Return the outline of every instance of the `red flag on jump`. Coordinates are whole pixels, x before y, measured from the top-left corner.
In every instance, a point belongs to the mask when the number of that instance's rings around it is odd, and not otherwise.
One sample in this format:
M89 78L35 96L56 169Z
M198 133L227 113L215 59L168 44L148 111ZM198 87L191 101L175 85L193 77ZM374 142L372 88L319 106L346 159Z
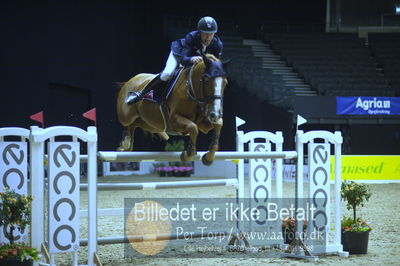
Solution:
M96 108L94 108L84 113L83 116L84 117L88 119L93 121L96 127L97 125L96 112Z
M39 112L30 116L30 119L41 123L42 124L42 128L44 128L44 112L42 111L40 112Z

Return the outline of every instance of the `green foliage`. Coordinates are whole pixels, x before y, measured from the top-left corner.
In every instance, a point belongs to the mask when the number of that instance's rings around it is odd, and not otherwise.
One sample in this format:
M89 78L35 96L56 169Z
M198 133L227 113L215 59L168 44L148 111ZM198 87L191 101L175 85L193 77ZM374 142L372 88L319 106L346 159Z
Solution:
M179 139L169 142L167 142L164 149L169 152L174 152L178 151L180 152L184 150L185 148L185 144L183 139ZM189 162L175 161L174 162L170 162L169 161L168 166L172 167L177 166L177 167L186 166L191 166L191 163Z
M153 165L154 169L162 167L165 167L165 163L159 162L155 163L153 163Z
M357 183L353 181L343 181L341 187L341 196L344 201L346 201L346 206L348 210L352 209L353 213L353 218L347 218L343 219L342 224L342 230L347 231L354 231L358 232L367 231L371 230L371 227L364 221L357 217L357 213L356 210L357 206L363 207L369 199L371 195L370 189L368 185L364 184Z
M17 229L22 232L25 230L31 219L31 203L34 197L19 194L11 190L7 189L3 192L0 192L0 226L3 226L8 229L5 235L9 240L11 244L4 244L0 246L0 259L20 259L21 261L28 260L39 260L39 252L34 248L27 246L23 243L14 243L13 237L13 231Z
M31 203L33 199L31 196L21 195L13 191L6 189L5 192L0 192L0 226L4 226L10 228L6 235L12 245L13 241L12 237L14 229L19 229L22 233L25 229L27 224L29 224L31 215Z
M342 220L341 224L343 232L344 231L354 232L358 232L371 231L372 229L367 223L367 222L362 220L359 218L358 217L354 223L353 219L350 217L346 217Z
M357 183L353 181L343 181L341 187L341 195L342 199L346 201L346 206L348 210L353 209L354 218L353 219L354 223L356 220L356 207L359 206L363 207L366 201L368 201L371 195L370 189L368 185L364 184Z
M347 208L350 209L354 206L360 206L358 205L364 206L364 202L369 200L371 194L369 186L365 184L360 184L353 181L346 181L342 183L341 190L341 195L343 199L347 201Z
M188 162L177 161L173 161L175 162L169 162L169 166L173 167L175 166L180 167L185 166L187 167L192 165L191 162L187 161Z
M39 252L34 248L27 246L22 243L16 243L12 244L5 244L1 246L0 247L0 259L16 259L22 261L20 262L27 260L33 260L38 261L39 259Z
M165 151L171 152L178 151L183 151L184 149L184 140L180 139L181 140L175 140L171 142L167 142L165 145Z

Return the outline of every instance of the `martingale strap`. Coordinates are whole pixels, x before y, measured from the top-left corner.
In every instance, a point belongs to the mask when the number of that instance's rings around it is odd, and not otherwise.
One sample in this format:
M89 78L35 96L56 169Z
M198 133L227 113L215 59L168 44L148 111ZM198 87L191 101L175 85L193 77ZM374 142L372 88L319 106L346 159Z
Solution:
M187 91L190 98L195 102L200 105L205 105L205 101L202 101L196 98L193 87L192 79L192 75L195 64L193 64L190 69L189 71L189 75L187 83L188 87L188 89Z

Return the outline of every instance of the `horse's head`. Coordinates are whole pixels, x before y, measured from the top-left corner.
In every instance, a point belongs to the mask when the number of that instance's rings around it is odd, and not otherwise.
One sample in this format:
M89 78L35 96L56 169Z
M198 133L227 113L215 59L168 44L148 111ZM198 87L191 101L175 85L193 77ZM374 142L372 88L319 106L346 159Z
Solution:
M199 64L200 71L198 72L202 73L200 79L200 88L202 91L202 97L204 98L205 106L205 114L208 120L213 124L222 123L223 107L223 101L224 89L227 84L226 74L224 70L224 67L227 63L221 61L216 58L212 55L206 54L208 55L203 55L203 62Z

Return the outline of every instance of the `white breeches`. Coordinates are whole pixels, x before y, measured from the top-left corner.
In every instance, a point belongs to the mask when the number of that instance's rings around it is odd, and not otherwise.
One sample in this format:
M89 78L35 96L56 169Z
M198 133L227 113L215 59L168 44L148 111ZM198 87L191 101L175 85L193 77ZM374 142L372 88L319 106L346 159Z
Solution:
M179 63L177 59L174 55L173 55L172 50L169 55L164 69L161 73L160 75L160 79L164 81L168 81L171 77L174 71L177 67Z

